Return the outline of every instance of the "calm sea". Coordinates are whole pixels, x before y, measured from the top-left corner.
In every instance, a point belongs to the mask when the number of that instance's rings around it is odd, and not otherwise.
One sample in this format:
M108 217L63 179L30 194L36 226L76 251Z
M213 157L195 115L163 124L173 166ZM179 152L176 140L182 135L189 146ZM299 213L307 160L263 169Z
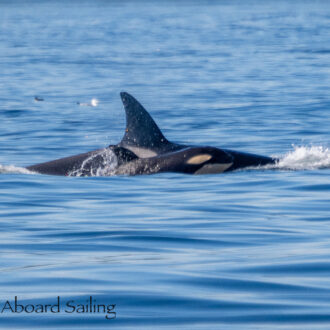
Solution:
M330 1L261 1L0 1L0 328L59 328L202 329L330 328L330 27ZM191 176L171 173L137 177L59 177L24 173L24 166L80 153L118 143L124 134L125 117L119 91L127 91L136 97L152 115L169 140L181 143L215 146L266 155L277 155L282 159L276 167L252 169L217 175ZM100 102L97 107L78 106L76 102L89 103L94 98ZM44 102L34 102L35 95L44 98Z

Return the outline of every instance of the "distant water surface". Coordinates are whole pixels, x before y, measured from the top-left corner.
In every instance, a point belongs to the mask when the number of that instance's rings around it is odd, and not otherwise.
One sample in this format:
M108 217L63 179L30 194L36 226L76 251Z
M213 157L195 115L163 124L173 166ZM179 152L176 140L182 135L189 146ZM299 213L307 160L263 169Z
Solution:
M1 1L0 6L0 251L0 313L7 300L13 304L16 295L21 304L55 304L59 295L61 300L61 313L14 313L7 309L0 316L1 329L47 327L62 328L170 328L201 329L330 328L330 138L329 134L330 120L330 6L328 1L179 1L86 1L78 2L51 1ZM118 143L124 134L125 115L118 93L123 90L133 94L150 112L168 139L180 143L215 146L280 157L277 167L245 170L219 175L191 176L172 173L138 177L59 177L26 173L22 167ZM115 304L116 320L107 320L104 313L65 313L65 302L87 305L90 297L98 304ZM78 106L76 102L89 103L94 98L100 102L97 107ZM35 95L44 98L43 102L34 102Z

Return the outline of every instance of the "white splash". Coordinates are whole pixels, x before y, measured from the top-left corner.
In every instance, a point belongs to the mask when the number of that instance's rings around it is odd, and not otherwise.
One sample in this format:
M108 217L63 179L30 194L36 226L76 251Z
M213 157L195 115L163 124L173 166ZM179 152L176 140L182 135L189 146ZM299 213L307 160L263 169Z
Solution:
M330 150L328 147L318 146L293 146L294 150L286 154L280 158L279 162L272 166L266 166L266 168L284 169L295 170L310 170L330 168Z
M14 166L15 165L1 165L0 163L0 174L9 174L13 173L14 174L35 174L35 173L26 169L26 168Z
M117 157L113 151L107 148L99 152L92 155L83 161L79 169L74 170L69 173L69 176L109 176L113 175L114 171L118 165L118 161Z

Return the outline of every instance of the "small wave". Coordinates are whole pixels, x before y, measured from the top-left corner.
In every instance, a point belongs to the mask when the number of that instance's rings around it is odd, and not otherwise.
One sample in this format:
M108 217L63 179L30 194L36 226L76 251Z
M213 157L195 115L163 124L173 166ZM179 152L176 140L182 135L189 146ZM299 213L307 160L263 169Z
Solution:
M0 174L6 174L10 173L19 174L35 174L35 173L30 171L25 168L21 167L17 167L12 165L1 165L0 163Z
M284 169L295 170L308 170L323 169L330 168L330 150L328 147L318 146L293 146L294 150L279 158L281 159L273 166L265 166L268 168Z

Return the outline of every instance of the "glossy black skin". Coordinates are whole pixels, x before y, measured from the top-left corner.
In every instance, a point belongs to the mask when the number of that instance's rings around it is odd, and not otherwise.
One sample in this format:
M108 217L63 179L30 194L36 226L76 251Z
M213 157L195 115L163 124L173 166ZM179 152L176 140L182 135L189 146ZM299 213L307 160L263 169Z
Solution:
M89 152L80 154L51 161L39 164L28 166L27 169L31 171L43 174L58 175L68 176L69 175L73 175L75 171L79 171L81 176L88 176L92 175L94 169L101 168L105 167L103 154L107 149L98 149ZM130 151L124 148L119 147L114 145L107 147L117 156L118 166L131 161L138 157Z
M279 160L274 158L247 153L230 150L226 149L221 149L231 155L234 161L231 167L228 168L225 172L233 171L239 169L250 167L255 167L262 166L270 164L274 164Z
M138 158L119 167L115 172L115 174L135 175L148 174L167 172L172 172L190 174L194 174L204 166L206 165L219 164L231 164L233 161L232 157L227 153L219 149L211 147L188 147L177 151L162 154L158 156L147 158ZM190 164L189 160L196 156L199 156L204 155L211 156L211 159L201 163L194 164Z
M121 96L124 106L126 114L126 127L125 134L121 142L117 145L111 145L105 149L100 149L77 155L30 166L26 168L37 173L56 175L74 175L74 172L79 170L79 175L89 176L93 175L95 168L102 168L107 166L102 155L107 148L113 151L117 157L118 166L110 175L134 175L149 174L163 172L173 172L191 174L198 172L204 165L219 164L229 165L223 170L226 172L248 167L255 167L270 164L274 164L277 160L273 158L230 150L211 147L188 146L169 142L164 136L150 115L136 99L127 93L121 92ZM187 159L202 154L209 154L212 158L200 164L191 164L187 163ZM153 156L149 157L139 157L138 152L141 149L152 151Z
M43 174L56 175L61 175L65 176L69 175L74 171L80 169L84 161L90 157L97 154L103 150L101 149L84 153L73 156L63 158L51 161L30 166L26 167L28 170L39 173ZM99 164L90 164L94 166Z

